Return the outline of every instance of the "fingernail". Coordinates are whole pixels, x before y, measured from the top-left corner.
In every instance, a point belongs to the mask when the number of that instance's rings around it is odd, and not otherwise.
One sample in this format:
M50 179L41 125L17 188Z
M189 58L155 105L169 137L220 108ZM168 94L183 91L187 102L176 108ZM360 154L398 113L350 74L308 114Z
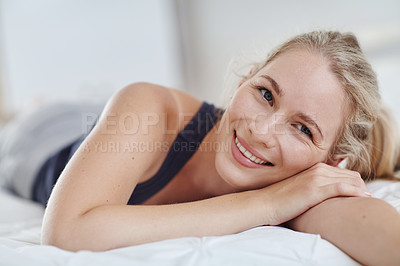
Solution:
M369 192L364 192L366 196L367 195L369 197L371 197L373 195Z

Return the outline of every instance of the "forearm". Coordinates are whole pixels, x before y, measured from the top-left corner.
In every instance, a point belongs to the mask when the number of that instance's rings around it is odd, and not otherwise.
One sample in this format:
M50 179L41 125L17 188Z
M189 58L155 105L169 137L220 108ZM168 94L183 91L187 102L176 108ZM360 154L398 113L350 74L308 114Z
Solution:
M292 228L299 231L318 234L323 238L329 241L341 249L356 260L365 265L400 265L400 254L397 249L400 245L400 215L392 206L381 200L372 198L350 197L345 198L335 198L329 199L312 208L289 223Z
M196 236L224 235L238 232L264 224L262 205L260 201L253 191L231 194L195 202L156 206L147 206L105 205L94 208L66 226L61 226L56 230L57 234L51 234L51 229L44 233L43 243L54 245L64 249L76 251L84 249L98 251L179 237Z

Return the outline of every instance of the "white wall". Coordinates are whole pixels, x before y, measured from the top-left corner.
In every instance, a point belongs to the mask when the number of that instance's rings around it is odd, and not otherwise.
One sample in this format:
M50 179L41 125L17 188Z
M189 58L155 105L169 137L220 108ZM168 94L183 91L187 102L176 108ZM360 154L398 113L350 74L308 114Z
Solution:
M245 54L255 55L255 51L260 51L264 55L274 46L292 35L315 29L328 29L354 32L358 36L362 46L378 74L379 79L384 97L396 111L400 122L400 92L400 83L398 77L400 77L400 0L383 0L379 1L357 0L348 1L344 0L310 0L306 1L288 0L279 1L265 0L179 0L179 11L182 29L184 33L185 49L186 82L187 90L211 102L218 102L227 66L232 57Z
M396 104L400 96L399 82L400 72L400 0L369 1L365 0L306 0L302 1L292 0L275 1L270 0L55 0L0 0L0 81L8 110L16 110L35 99L50 100L104 99L108 97L111 93L132 82L145 80L187 90L202 99L215 103L219 102L224 78L228 64L232 57L244 54L254 55L256 50L265 55L269 49L294 34L319 28L352 31L356 34L377 72L384 98L400 116L400 104Z
M180 62L179 41L175 18L173 0L35 0L0 0L0 68L2 79L2 89L8 111L13 111L20 108L36 99L47 101L60 100L104 99L123 86L136 81L150 81L170 86L182 87Z

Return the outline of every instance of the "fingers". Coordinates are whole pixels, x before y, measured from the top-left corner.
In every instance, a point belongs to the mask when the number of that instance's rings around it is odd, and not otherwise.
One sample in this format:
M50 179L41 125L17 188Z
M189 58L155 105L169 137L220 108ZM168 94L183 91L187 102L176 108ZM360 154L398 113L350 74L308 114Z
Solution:
M357 177L349 176L341 176L337 177L323 177L326 179L325 182L326 184L339 183L345 183L353 186L358 187L362 189L367 190L366 186L364 182L361 178Z
M320 187L320 196L324 198L339 196L358 196L367 197L372 195L368 191L364 182L358 172L346 169L335 167L320 163L313 166L308 174L313 180L313 185Z
M313 170L315 174L322 176L335 178L336 177L347 177L352 179L355 184L356 185L365 186L365 184L359 172L337 167L331 166L328 165L323 163L318 163L320 164L315 165Z
M366 189L346 183L334 183L327 185L323 186L320 190L323 198L330 198L340 196L347 196L370 197L371 195Z
M361 178L361 176L359 172L350 170L349 169L341 168L333 166L328 165L324 163L317 163L317 164L310 168L309 169L309 170L314 171L320 171L323 173L330 173L334 175L334 174L345 175Z

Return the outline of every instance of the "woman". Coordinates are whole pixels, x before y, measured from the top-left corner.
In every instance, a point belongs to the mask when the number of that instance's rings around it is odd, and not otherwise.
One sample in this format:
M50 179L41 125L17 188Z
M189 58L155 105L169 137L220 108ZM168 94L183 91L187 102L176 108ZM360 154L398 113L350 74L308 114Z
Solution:
M33 198L47 206L43 223L42 242L70 250L104 250L177 237L231 234L262 225L285 225L299 231L317 233L337 246L363 264L399 263L400 258L395 249L400 243L400 217L395 209L383 201L371 198L362 179L393 177L398 155L397 136L392 124L390 130L385 123L391 123L389 115L382 107L375 75L362 53L354 35L334 32L310 32L293 38L274 51L265 62L256 65L237 87L228 107L222 111L183 92L148 83L137 83L123 89L111 98L90 134L70 145L49 159L40 170L33 186ZM347 169L336 167L345 158ZM377 234L382 241L376 241Z

